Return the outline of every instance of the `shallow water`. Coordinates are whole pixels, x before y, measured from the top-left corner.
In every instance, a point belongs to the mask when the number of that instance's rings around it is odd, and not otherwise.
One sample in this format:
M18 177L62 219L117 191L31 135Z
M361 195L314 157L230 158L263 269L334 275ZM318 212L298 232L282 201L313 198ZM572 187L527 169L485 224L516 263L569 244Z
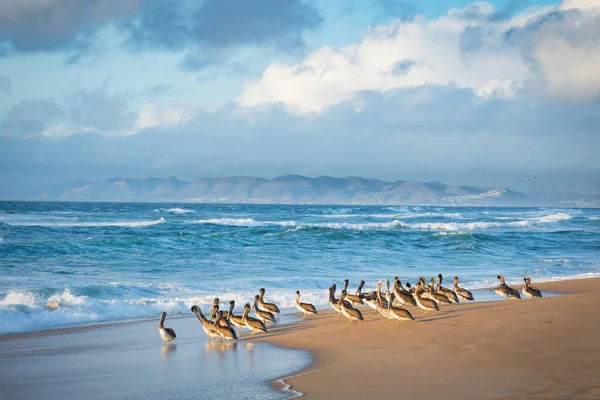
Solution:
M344 278L350 279L350 289L354 290L359 280L364 279L368 291L381 279L393 279L397 274L405 282L442 273L445 277L444 286L451 286L454 275L461 277L461 286L472 289L495 285L497 273L505 274L508 284L520 284L524 276L531 276L534 281L600 276L600 209L348 206L106 203L0 202L0 334L156 316L163 310L171 315L188 314L191 304L208 305L216 295L224 301L236 300L238 314L243 303L249 302L260 287L267 288L267 300L289 308L293 303L295 290L301 290L303 301L325 305L328 285L336 281L339 288Z
M113 324L62 334L14 339L7 336L0 343L0 389L3 399L22 399L26 398L47 399L73 398L86 399L181 399L217 398L219 394L225 394L225 398L252 399L277 399L288 398L290 394L268 387L267 382L301 369L309 365L312 356L306 351L284 349L265 343L242 340L237 342L207 342L196 318L167 318L166 326L174 328L178 336L173 344L162 344L155 321L144 321L127 324Z

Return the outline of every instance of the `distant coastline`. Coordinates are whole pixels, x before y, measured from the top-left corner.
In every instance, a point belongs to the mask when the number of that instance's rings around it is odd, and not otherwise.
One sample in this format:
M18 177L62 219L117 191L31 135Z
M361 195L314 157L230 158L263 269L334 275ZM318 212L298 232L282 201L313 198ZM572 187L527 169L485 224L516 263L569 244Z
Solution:
M356 206L379 205L462 206L541 206L564 207L600 207L600 195L587 195L559 192L525 193L501 187L478 187L466 185L450 185L438 182L387 181L357 177L336 178L328 176L312 177L297 175L286 175L270 179L243 176L214 178L206 177L191 181L180 180L174 177L164 178L112 178L103 180L62 182L31 185L0 180L0 200L29 201L126 202L222 203L247 204L351 205Z

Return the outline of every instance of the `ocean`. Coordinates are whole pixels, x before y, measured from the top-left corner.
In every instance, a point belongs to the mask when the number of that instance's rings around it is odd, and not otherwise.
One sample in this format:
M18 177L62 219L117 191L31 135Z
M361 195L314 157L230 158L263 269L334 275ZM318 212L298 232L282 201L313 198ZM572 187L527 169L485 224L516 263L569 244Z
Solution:
M484 288L496 283L496 274L505 274L508 283L521 283L524 276L531 276L534 282L600 276L600 209L443 207L427 206L370 206L123 203L0 202L0 334L13 333L135 319L157 318L161 310L173 315L189 315L192 303L207 307L216 295L224 301L235 300L238 312L262 287L266 288L266 299L283 307L292 307L295 290L300 290L304 302L326 304L328 286L335 281L339 286L348 277L352 291L363 278L369 291L381 279L391 279L395 276L413 283L421 276L430 277L442 272L445 286L452 286L452 277L459 276L463 287L470 289Z

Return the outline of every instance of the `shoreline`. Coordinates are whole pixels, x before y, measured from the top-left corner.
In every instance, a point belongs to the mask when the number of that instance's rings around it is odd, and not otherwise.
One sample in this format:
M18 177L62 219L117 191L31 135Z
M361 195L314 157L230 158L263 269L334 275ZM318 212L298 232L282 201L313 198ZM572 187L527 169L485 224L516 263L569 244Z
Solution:
M313 356L312 364L288 377L282 377L270 383L277 387L285 386L308 397L342 396L351 398L367 396L374 392L391 394L402 392L409 398L429 397L452 398L537 398L570 396L584 398L600 396L600 389L595 382L600 381L600 343L596 344L595 333L600 327L600 277L574 280L535 282L542 292L552 292L561 296L531 299L472 302L442 307L439 314L424 316L421 310L409 308L417 320L398 327L393 322L386 324L368 308L362 307L365 319L360 326L349 326L343 318L338 320L331 310L292 325L309 328L300 335L282 335L286 327L255 339L287 348L308 350ZM416 388L399 387L398 375L402 377L401 382L414 382ZM450 345L455 355L444 355L443 344ZM565 319L580 329L571 331ZM494 367L486 363L488 359L495 360ZM527 368L514 363L519 359ZM456 341L449 340L444 336L452 336ZM469 329L461 329L461 325L468 325ZM448 368L438 369L440 363ZM418 360L414 367L409 363ZM565 364L571 368L563 370Z
M296 322L290 321L271 328L268 333L252 337L246 334L231 347L251 349L253 342L265 342L277 349L303 351L310 355L304 368L259 383L291 398L303 396L319 398L327 395L362 396L378 391L397 390L397 380L381 381L381 377L401 374L403 382L418 382L426 387L438 378L438 374L431 375L427 380L420 381L421 368L416 371L401 365L417 358L425 365L439 363L441 358L463 372L459 374L451 369L443 374L453 378L435 384L431 394L446 398L440 388L458 388L467 389L466 381L479 381L479 389L462 393L461 398L481 398L485 387L490 381L484 372L486 366L477 360L477 352L484 352L490 357L508 361L492 350L476 346L479 337L470 337L477 326L494 327L496 318L507 318L510 325L522 323L524 318L529 325L530 335L540 341L532 343L541 353L548 352L540 339L557 327L564 336L565 326L552 322L565 317L565 311L571 311L574 304L593 302L600 307L600 278L542 282L534 282L544 293L562 294L538 299L527 299L507 301L479 301L441 307L441 313L424 316L420 309L408 308L418 321L396 326L394 321L384 325L382 316L376 316L371 308L361 307L365 320L361 324L349 326L344 318L337 319L331 309L319 310L319 314ZM89 335L100 338L115 332L148 331L149 336L155 336L155 319L139 319L104 323L39 331L1 335L0 344L36 342L45 340L60 341L62 337ZM593 327L600 329L600 324L593 321L600 312L586 307L574 316L575 323L583 328L582 344L597 365L600 365L600 344L589 350L589 329ZM200 336L195 317L182 315L168 318L175 326L188 325L195 330L193 339L183 333L174 346L180 347L204 341ZM490 398L521 398L510 390L503 392L501 386L511 387L511 383L521 375L508 374L504 368L493 367L495 373L505 377L501 385L492 384L495 393L486 396ZM496 339L501 349L518 358L520 354L506 342L524 341L529 345L533 345L513 329L498 337L497 333L488 336ZM559 348L553 352L554 359L567 358L554 333L548 340L548 346ZM458 354L448 359L441 350L449 343ZM419 390L407 392L407 397L429 397ZM468 360L461 359L464 349L456 343L470 347ZM580 392L576 397L584 399L587 394L600 395L600 389L595 393L591 388L589 393ZM600 366L590 371L600 380ZM352 382L362 382L358 392L351 386ZM298 312L284 315L290 320L298 316ZM228 351L225 346L216 345L217 352ZM593 325L585 325L591 313ZM351 389L341 387L339 382L346 382ZM151 348L156 348L156 340L152 339ZM454 340L445 339L447 335L453 336ZM582 349L574 346L573 351L577 352ZM568 337L577 339L577 334ZM404 360L396 364L395 359Z

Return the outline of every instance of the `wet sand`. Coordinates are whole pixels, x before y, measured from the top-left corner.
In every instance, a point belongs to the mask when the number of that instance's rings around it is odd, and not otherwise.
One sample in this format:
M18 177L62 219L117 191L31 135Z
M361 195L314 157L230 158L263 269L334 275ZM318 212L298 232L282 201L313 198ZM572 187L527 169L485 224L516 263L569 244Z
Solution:
M315 356L315 361L311 366L284 381L310 398L360 398L374 395L406 398L477 399L599 398L600 392L600 278L535 284L543 291L553 291L565 295L535 299L467 303L442 307L440 312L424 316L421 310L410 308L417 321L396 326L395 322L386 323L369 308L362 307L365 321L356 325L348 325L343 317L339 319L329 312L280 328L258 339L289 348L310 350Z
M289 374L310 364L312 358L309 352L284 349L269 344L243 340L229 343L207 342L199 322L193 317L185 318L167 318L166 325L175 329L178 337L173 344L162 344L157 328L157 320L139 321L54 330L34 333L0 336L0 399L162 399L194 399L215 398L222 393L226 398L247 399L282 399L286 394L269 386L268 382L283 374Z

